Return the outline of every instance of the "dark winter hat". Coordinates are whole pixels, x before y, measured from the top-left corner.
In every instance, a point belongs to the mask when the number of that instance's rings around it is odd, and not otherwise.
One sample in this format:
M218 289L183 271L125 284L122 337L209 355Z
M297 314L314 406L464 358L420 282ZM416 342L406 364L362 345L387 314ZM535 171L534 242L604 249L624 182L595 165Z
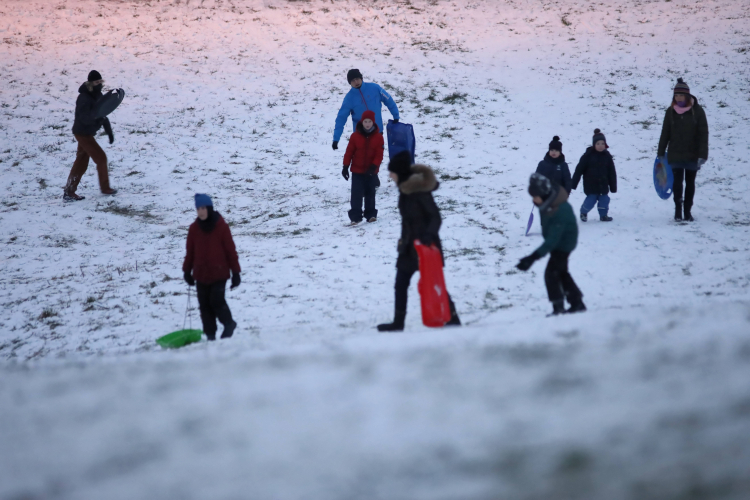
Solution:
M375 115L374 111L370 110L366 110L362 115L360 121L361 122L368 118L374 122L375 122Z
M596 144L599 140L604 141L606 146L608 147L605 136L600 130L601 129L595 128L594 133L592 141L592 145L596 145Z
M552 183L549 178L538 173L535 173L530 176L528 192L533 197L538 196L544 200L547 199L552 191Z
M349 84L356 78L363 79L363 77L359 69L352 69L348 71L347 76L347 80Z
M195 204L196 208L207 207L214 207L211 198L206 194L195 194Z
M549 144L549 150L556 150L562 152L562 144L560 140L559 136L554 136L552 141Z
M688 85L684 82L682 78L678 78L677 83L674 88L674 94L690 94L690 90Z
M388 165L388 169L389 171L397 174L399 179L398 182L400 183L409 178L412 174L411 165L412 167L411 154L408 150L404 150L395 155L390 161Z
M96 70L92 70L88 75L88 82L92 82L97 81L102 79L102 78L101 74L97 71Z

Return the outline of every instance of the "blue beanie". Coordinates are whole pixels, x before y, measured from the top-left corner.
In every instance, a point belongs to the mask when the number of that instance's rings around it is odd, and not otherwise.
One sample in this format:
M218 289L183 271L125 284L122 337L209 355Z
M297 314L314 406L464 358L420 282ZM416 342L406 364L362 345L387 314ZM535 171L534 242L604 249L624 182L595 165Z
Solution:
M206 194L195 194L195 203L196 209L202 207L209 207L207 206L214 207L211 198Z

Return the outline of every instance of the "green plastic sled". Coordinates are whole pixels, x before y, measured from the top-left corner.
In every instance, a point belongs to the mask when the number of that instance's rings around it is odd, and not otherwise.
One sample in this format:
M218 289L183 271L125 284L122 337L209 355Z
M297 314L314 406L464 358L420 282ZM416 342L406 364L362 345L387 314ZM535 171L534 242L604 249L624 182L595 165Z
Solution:
M189 344L198 342L201 340L202 330L184 329L170 333L156 340L159 345L165 348L179 348Z

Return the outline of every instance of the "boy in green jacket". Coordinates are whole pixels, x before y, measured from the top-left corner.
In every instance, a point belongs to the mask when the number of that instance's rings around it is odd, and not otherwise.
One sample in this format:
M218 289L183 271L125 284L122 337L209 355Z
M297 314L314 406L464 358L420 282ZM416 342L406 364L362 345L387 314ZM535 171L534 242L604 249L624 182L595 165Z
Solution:
M516 267L523 271L528 270L535 261L550 253L550 257L545 273L545 282L549 298L553 306L553 315L586 311L586 307L582 301L582 294L568 271L568 257L577 245L578 230L575 215L571 206L567 201L569 193L543 175L535 173L531 176L528 191L539 210L544 240L543 244L531 254L521 259ZM564 307L565 297L572 306L566 311Z

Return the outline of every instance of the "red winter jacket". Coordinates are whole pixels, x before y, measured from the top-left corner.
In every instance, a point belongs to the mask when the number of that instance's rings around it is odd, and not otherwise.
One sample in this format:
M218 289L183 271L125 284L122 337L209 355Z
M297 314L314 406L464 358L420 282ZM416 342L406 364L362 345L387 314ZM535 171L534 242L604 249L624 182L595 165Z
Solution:
M369 134L366 134L362 125L362 120L357 125L356 130L350 137L344 158L344 166L347 167L351 165L351 172L362 174L367 173L371 165L375 165L379 167L383 159L384 149L384 139L377 126L374 124L373 129ZM363 119L367 117L368 111L363 114ZM372 118L374 122L374 113L368 112L373 114ZM378 167L375 172L379 171Z
M193 276L196 281L203 284L209 284L230 278L230 268L233 273L240 273L240 267L236 250L229 227L222 217L217 213L217 220L214 229L207 233L200 228L198 221L193 222L189 228L187 240L187 251L183 266L183 272L192 271Z

